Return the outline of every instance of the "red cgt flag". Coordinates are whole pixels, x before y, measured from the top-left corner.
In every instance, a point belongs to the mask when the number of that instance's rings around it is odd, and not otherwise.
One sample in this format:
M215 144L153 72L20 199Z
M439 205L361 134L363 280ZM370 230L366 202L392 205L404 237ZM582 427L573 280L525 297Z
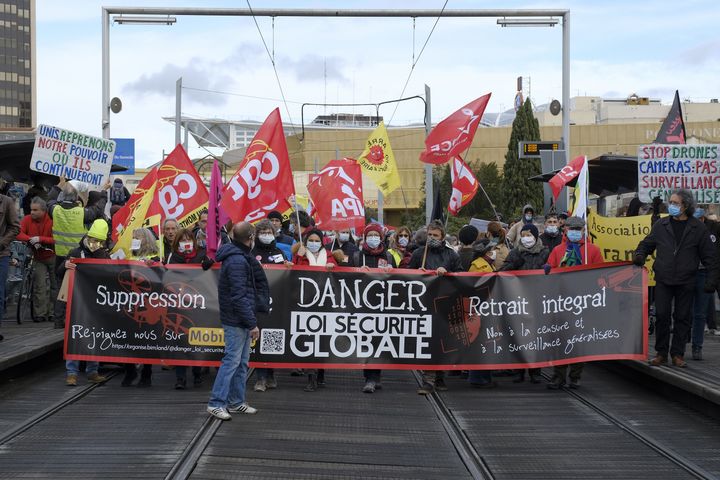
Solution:
M469 166L462 160L462 159L455 157L452 162L451 174L452 184L452 193L449 200L448 211L451 215L456 216L461 208L471 201L479 188L479 184Z
M317 226L327 230L338 230L348 228L354 228L361 232L365 224L365 216L362 186L362 175L360 166L355 159L345 158L340 160L332 160L316 175L311 175L308 190L313 206L313 213Z
M553 192L554 198L556 201L563 187L568 183L574 179L577 178L581 171L586 157L584 156L579 156L566 165L554 176L548 182Z
M287 199L295 194L293 178L279 109L275 108L267 118L254 137L237 171L224 188L220 205L234 223L241 221L253 222L266 217L270 211L275 210L282 212L292 207Z
M179 143L173 151L169 154L158 168L157 183L157 196L161 210L160 214L163 221L168 218L175 218L181 228L191 228L200 218L201 213L207 209L209 195L206 187L183 146Z
M436 125L425 140L425 149L420 156L420 160L425 163L438 164L446 163L452 158L461 154L470 147L480 121L491 95L490 92L464 106Z

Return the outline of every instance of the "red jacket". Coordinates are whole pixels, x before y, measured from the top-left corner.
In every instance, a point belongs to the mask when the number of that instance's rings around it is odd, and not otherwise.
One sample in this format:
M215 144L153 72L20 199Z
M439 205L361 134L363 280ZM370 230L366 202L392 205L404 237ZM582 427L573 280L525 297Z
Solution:
M587 248L588 262L585 261L585 242L583 239L580 243L580 251L583 264L591 264L604 263L604 259L598 247L591 243L587 243ZM563 236L563 241L557 246L551 252L547 262L552 268L560 267L560 263L566 253L567 245L567 238Z
M53 221L46 212L43 217L38 221L34 221L30 215L26 215L22 220L20 224L20 232L17 236L17 241L28 242L31 237L38 236L43 247L49 248L53 250L31 248L36 259L42 260L46 260L54 256L54 240L52 234Z

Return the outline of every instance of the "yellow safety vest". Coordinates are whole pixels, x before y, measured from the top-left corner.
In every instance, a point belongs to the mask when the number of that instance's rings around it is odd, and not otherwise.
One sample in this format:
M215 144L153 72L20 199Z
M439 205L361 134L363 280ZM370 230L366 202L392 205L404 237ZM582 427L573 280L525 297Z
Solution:
M53 228L52 232L55 243L55 251L58 256L66 256L70 251L78 246L82 238L87 232L84 223L84 208L80 206L74 207L70 209L66 209L59 205L53 209Z
M392 255L395 260L396 265L398 268L403 257L402 254L394 249L389 249L388 252Z

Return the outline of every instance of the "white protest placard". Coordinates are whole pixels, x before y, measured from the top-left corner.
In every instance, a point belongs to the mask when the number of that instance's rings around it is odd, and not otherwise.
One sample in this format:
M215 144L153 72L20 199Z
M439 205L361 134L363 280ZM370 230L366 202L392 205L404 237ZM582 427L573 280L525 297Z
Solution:
M116 141L95 137L47 125L39 125L37 131L30 167L31 170L72 180L78 180L100 188L108 181L116 147Z
M638 146L638 189L639 199L644 202L651 202L654 197L660 197L664 202L668 201L673 191L680 189L691 190L699 204L720 204L720 145L714 144L673 145L657 144Z

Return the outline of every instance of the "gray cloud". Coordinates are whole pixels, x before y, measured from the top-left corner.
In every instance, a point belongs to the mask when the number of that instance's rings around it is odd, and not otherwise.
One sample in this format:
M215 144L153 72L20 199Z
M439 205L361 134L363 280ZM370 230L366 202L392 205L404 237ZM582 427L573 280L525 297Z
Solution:
M270 62L265 52L260 46L253 44L241 44L227 56L218 60L212 60L194 57L184 66L167 64L158 72L143 75L136 80L125 85L122 90L130 94L159 94L165 96L174 96L176 82L179 77L183 77L183 85L197 89L231 91L235 82L233 77L226 72L250 65L264 67L270 67ZM315 55L305 55L296 60L287 56L277 57L278 72L286 72L291 72L297 81L308 82L323 80L325 68L327 70L327 79L347 83L349 79L341 72L345 61L338 57L323 57ZM183 95L184 100L201 102L207 105L225 105L228 101L227 96L193 90L184 90Z
M284 56L278 65L279 69L292 71L298 81L305 82L323 80L326 71L328 80L335 80L346 84L349 80L342 72L344 65L344 60L338 57L323 57L311 54L302 56L298 61Z
M702 43L680 52L679 57L671 59L674 61L678 60L684 64L696 66L711 62L715 62L720 60L720 39L716 40L713 40Z

